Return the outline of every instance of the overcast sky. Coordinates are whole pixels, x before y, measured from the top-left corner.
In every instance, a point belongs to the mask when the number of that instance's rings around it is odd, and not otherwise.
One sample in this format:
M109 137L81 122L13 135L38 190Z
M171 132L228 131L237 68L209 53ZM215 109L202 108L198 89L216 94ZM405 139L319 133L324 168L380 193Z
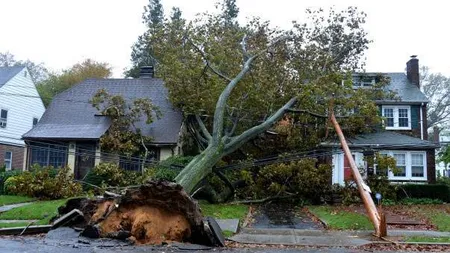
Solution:
M29 59L36 62L43 62L52 70L61 70L87 58L110 63L114 69L114 77L122 77L123 69L129 66L131 46L145 29L141 21L143 7L149 0L0 0L0 52L10 51L18 59ZM440 72L450 76L450 31L450 16L449 12L450 2L433 0L423 1L411 0L407 1L383 0L374 1L366 0L276 0L237 0L240 11L240 20L245 21L245 17L259 16L280 27L289 28L292 20L304 21L304 10L309 7L331 7L344 8L348 6L356 6L368 14L367 30L373 42L366 53L367 71L380 72L402 72L410 55L417 54L421 65L428 65L433 72ZM180 7L185 17L191 20L197 12L214 11L215 0L162 0L166 13L174 6Z

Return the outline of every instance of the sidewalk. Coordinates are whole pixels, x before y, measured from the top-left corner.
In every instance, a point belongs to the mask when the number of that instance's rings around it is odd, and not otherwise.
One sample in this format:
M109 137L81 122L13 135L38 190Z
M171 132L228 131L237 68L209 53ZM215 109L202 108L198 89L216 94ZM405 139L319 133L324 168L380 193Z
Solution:
M316 230L286 229L269 229L245 228L239 233L228 239L239 243L254 244L274 244L287 245L310 246L343 247L360 246L377 242L383 242L381 239L377 238L372 235L373 231L338 231ZM390 230L387 237L410 236L441 237L450 237L450 232L424 231L398 230Z

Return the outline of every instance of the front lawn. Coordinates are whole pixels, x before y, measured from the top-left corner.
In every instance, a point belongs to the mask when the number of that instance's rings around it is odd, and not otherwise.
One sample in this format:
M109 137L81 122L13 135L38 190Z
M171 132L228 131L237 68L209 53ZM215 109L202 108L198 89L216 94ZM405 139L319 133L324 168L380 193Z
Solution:
M341 230L372 230L373 226L369 219L366 216L356 212L352 212L341 208L337 206L309 206L308 209L311 213L323 221L327 224L328 228L332 229Z
M202 202L201 201L200 205L202 212L204 216L208 216L219 219L239 219L242 221L246 216L249 210L249 207L245 205L231 204L210 204Z
M0 220L38 220L34 225L42 225L49 224L51 218L58 214L57 209L66 202L66 198L61 200L45 201L38 201L25 206L18 207L2 213L0 215ZM15 223L0 223L0 227L4 228L7 227L12 227L28 225L28 222L19 222Z
M416 236L412 236L414 237L409 237L405 238L404 242L419 242L436 243L450 243L450 237L428 237Z
M446 204L441 205L420 205L410 206L404 207L408 212L414 214L419 217L426 219L437 228L437 230L445 232L450 232L450 205Z
M0 206L2 206L12 204L27 202L29 202L33 200L32 198L23 196L3 195L0 195Z

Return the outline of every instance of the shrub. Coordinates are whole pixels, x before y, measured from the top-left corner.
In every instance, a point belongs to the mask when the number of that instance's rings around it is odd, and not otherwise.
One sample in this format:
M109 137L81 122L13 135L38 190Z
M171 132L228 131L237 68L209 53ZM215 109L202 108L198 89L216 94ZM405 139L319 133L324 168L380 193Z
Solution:
M179 172L183 169L175 165L185 166L194 158L191 156L172 156L164 160L159 162L156 166L146 169L144 173L144 177L146 180L150 179L157 180L161 180L174 181L175 177L179 174Z
M121 187L138 184L142 183L142 176L137 172L131 171L127 171L120 168L118 164L112 163L101 163L90 170L86 176L85 181L87 184L84 185L84 189L87 190L93 189L91 185L94 185L100 187Z
M5 188L5 183L8 178L19 175L23 172L19 170L11 170L9 171L1 172L0 175L0 194L9 194L9 193Z
M411 198L422 198L435 199L443 201L449 203L450 201L450 187L446 185L442 184L406 184L404 185L398 186L397 195L398 199Z
M260 198L283 195L287 193L294 194L299 197L317 203L321 201L325 198L330 195L331 189L330 180L331 170L331 166L326 164L321 164L317 165L317 159L302 159L294 162L269 165L255 171L242 171L241 176L246 181L249 186L247 191L248 197L255 198Z
M68 167L59 169L56 176L52 176L53 169L48 167L44 168L40 168L32 171L26 171L18 175L10 177L5 181L5 187L7 191L13 194L21 195L43 199L57 199L71 197L80 195L82 192L81 184L73 182L73 177Z

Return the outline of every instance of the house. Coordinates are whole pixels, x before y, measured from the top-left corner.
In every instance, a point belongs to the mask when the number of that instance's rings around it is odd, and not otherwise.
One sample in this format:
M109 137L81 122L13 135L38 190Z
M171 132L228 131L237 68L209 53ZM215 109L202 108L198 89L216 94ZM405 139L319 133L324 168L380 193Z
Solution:
M439 140L439 145L440 143L441 147L438 151L439 152L443 151L450 143L450 131L446 130L443 131L439 133L440 132L436 129L432 132L436 134L435 139L435 140ZM443 162L437 160L436 163L436 170L439 174L440 175L446 177L450 177L450 166L448 163L447 165Z
M396 158L397 167L395 173L391 171L387 172L389 180L397 182L434 182L436 177L435 160L435 152L436 144L428 141L427 126L427 106L428 100L420 90L419 73L419 63L415 55L407 63L407 69L406 73L380 73L390 80L387 89L395 92L397 97L393 99L375 101L379 108L384 124L384 129L373 133L356 136L347 140L357 166L365 171L365 175L382 172L376 170L376 165L370 169L363 157L372 155L376 152ZM332 183L341 184L351 179L351 171L349 163L344 154L336 152L332 158L333 170ZM379 73L353 74L353 82L354 88L369 88L375 82L375 78ZM336 151L340 150L340 144L335 142L322 144L332 148Z
M143 120L136 125L143 135L152 137L152 142L148 144L151 158L159 161L180 153L179 139L182 123L182 113L174 108L168 100L168 92L162 80L153 77L153 67L142 67L141 72L141 77L136 79L88 79L55 96L50 105L35 128L22 136L29 146L27 165L38 164L42 166L51 166L55 167L68 166L72 168L76 178L83 178L91 168L103 161L118 162L125 169L138 170L140 162L132 161L126 157L115 154L107 154L101 151L99 140L108 130L111 125L111 120L107 117L99 114L98 110L92 106L90 101L99 89L105 89L109 94L114 95L120 94L128 101L140 98L148 98L161 110L162 116L149 125Z
M43 103L37 91L34 83L27 68L22 66L14 67L0 67L0 167L5 166L6 170L17 169L21 170L25 168L25 164L26 150L24 141L21 139L22 135L30 130L37 124L45 110Z

